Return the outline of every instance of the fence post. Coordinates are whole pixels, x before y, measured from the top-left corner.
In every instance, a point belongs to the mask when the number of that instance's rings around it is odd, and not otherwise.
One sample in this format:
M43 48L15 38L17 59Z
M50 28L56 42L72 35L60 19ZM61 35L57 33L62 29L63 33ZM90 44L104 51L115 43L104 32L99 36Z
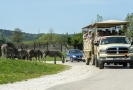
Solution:
M54 57L54 64L56 64L56 57Z

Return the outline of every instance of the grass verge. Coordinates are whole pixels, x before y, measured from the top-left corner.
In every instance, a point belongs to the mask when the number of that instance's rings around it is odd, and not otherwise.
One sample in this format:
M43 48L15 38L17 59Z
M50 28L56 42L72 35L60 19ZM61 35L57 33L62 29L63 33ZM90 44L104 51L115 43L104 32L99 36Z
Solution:
M51 64L40 62L31 61L21 60L16 60L8 59L0 58L0 84L4 84L11 83L19 81L26 80L31 78L35 78L43 75L55 74L67 69L70 68L70 67L66 65L56 64Z

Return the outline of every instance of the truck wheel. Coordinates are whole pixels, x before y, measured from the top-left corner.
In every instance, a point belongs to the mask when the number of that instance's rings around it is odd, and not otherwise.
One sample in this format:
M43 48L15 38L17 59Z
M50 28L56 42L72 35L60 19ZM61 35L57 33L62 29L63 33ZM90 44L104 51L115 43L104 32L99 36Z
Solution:
M123 67L127 67L127 63L123 63Z
M87 58L86 61L86 65L89 65L90 61L90 58Z
M96 55L92 54L92 65L95 65L95 56Z
M132 68L133 70L133 62L130 62L130 68Z
M104 67L104 62L100 60L98 61L99 67L99 69L103 69Z
M95 66L98 67L99 67L97 56L95 56Z

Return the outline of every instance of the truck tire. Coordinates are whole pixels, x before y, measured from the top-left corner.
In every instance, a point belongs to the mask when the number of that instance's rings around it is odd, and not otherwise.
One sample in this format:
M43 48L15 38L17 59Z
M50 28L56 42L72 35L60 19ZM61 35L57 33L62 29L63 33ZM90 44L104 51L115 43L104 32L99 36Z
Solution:
M87 58L86 61L86 65L89 65L90 63L90 58Z
M133 69L133 61L131 61L130 64L130 68Z
M92 65L95 65L95 56L96 55L92 54Z
M95 66L98 67L99 67L97 56L95 56Z
M123 67L127 67L127 63L125 61L123 64Z
M103 69L104 67L104 62L100 60L98 61L99 67L99 69Z

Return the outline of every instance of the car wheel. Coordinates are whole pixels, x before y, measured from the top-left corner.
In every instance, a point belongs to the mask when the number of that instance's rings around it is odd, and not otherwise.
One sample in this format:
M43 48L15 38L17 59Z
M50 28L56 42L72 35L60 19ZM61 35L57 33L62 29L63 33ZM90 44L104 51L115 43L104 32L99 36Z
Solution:
M70 61L73 62L72 58L70 58Z
M68 62L68 61L65 57L65 61Z

